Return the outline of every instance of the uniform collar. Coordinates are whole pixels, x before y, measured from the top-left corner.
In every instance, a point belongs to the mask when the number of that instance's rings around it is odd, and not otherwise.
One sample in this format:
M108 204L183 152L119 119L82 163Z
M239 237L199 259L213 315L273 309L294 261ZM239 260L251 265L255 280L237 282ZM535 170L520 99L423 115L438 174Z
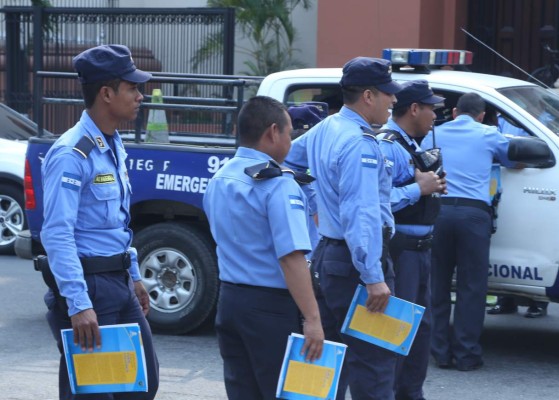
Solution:
M413 146L417 149L416 150L420 149L420 147L415 140L416 139L411 138L399 125L390 117L387 122L384 126L388 129L395 130L399 132L404 139L409 145Z
M465 114L460 114L462 115L458 115L454 120L455 121L461 120L465 121L469 121L476 122L474 118L469 115Z
M86 110L84 110L80 120L85 128L86 132L94 143L98 150L103 153L109 150L110 148L103 134L94 122L89 115ZM119 141L118 135L118 131L115 131L115 142Z
M267 161L271 160L273 158L267 154L257 150L253 148L244 147L240 146L237 150L235 156L240 157L258 160Z
M370 125L367 121L365 121L363 117L354 111L344 105L339 111L339 115L356 123L362 128L364 132L373 133L374 133Z

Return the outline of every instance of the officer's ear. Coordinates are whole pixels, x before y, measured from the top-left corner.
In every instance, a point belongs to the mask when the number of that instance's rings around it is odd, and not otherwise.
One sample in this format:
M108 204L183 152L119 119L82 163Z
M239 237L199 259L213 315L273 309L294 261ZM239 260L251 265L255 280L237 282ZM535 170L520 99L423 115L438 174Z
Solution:
M452 118L455 119L458 115L457 109L455 106L452 110Z
M261 137L261 138L260 142L274 145L273 144L277 143L279 131L278 126L276 123L272 123L271 125L267 127Z
M482 123L485 115L485 111L482 112L474 119L478 122Z
M114 91L111 87L107 86L102 86L99 91L99 96L103 102L108 103L111 101L111 98L114 93Z

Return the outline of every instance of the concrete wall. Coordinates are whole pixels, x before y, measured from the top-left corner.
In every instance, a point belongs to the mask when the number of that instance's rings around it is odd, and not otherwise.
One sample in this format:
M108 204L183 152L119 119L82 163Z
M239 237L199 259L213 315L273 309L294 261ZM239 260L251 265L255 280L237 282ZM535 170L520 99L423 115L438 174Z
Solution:
M466 26L467 18L467 0L347 0L342 3L334 0L321 0L318 5L317 67L334 67L343 65L347 60L357 56L380 57L383 48L413 47L434 48L450 48L463 49L465 44L464 35L457 29L461 26Z

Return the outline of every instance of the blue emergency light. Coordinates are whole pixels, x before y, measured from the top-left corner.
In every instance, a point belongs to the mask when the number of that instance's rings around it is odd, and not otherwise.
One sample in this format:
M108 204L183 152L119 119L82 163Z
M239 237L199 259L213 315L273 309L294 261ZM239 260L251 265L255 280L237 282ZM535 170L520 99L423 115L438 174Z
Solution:
M405 66L403 65L416 66L443 65L472 65L473 53L469 51L463 50L426 49L384 49L382 53L382 58L390 61L395 66Z

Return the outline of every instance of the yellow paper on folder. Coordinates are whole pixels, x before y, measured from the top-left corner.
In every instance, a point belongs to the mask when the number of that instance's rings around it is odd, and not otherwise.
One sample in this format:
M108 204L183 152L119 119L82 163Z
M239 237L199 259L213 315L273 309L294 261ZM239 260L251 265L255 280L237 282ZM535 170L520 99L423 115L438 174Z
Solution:
M287 391L316 397L325 398L330 390L334 377L335 372L334 368L330 368L297 361L290 360L285 380L284 390Z
M110 384L123 383L127 384L135 381L138 370L135 353L132 351L121 351L119 352L91 353L73 355L77 384L80 385L89 385Z
M352 329L377 338L397 346L402 344L409 334L412 328L412 324L399 319L394 318L385 314L368 312L366 308L361 305L357 305L352 319L349 326Z

